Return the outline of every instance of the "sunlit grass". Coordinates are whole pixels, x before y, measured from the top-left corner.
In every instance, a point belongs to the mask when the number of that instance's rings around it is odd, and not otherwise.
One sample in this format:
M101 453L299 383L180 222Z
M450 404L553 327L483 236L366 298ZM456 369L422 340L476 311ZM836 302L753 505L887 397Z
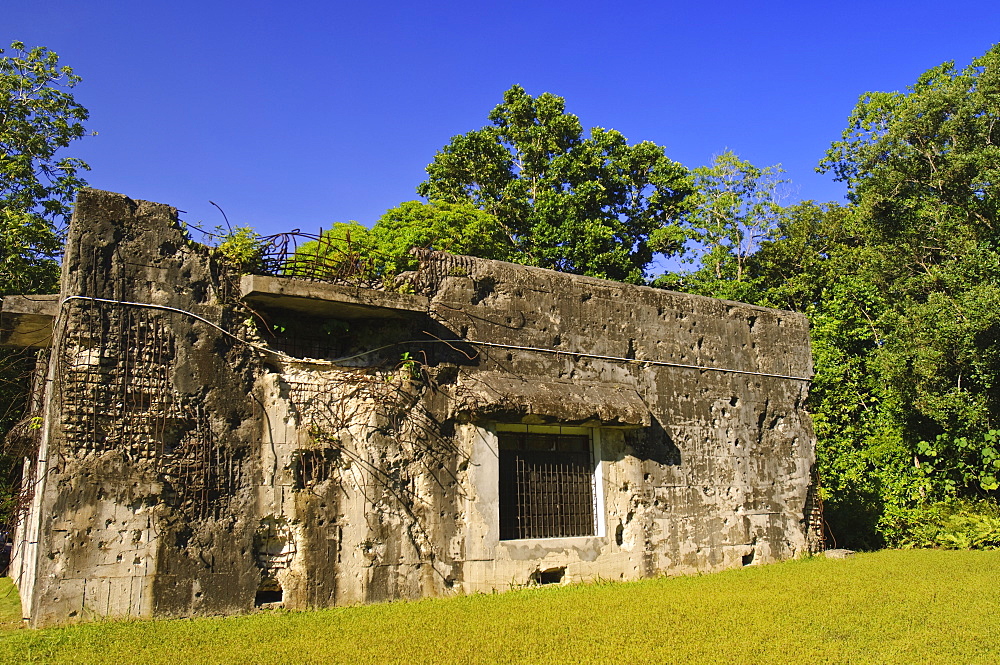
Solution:
M704 576L541 588L507 593L295 613L271 612L241 617L170 621L110 622L39 631L11 631L0 635L0 662L185 663L637 663L866 663L1000 663L1000 552L923 551L864 553L847 560L812 559Z
M20 628L22 625L22 618L20 602L17 592L10 578L0 578L0 634L6 630Z

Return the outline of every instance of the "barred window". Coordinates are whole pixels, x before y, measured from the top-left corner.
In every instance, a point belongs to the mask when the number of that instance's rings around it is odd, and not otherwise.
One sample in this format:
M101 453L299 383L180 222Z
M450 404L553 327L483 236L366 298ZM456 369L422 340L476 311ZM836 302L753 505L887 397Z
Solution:
M597 534L596 488L594 474L595 464L592 441L589 435L548 434L499 431L499 449L500 539L514 539L589 536Z

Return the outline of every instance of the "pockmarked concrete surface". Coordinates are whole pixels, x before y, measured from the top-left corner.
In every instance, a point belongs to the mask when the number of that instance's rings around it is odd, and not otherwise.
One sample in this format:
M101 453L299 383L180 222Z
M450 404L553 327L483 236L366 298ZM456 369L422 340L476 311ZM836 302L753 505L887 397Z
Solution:
M37 406L37 455L26 465L27 511L18 529L12 569L27 613L35 627L109 617L186 616L237 613L278 605L299 608L506 589L519 585L710 571L785 559L819 547L814 477L814 435L804 405L812 370L806 319L799 314L510 264L428 251L419 253L421 268L377 289L240 273L219 254L186 238L172 207L84 189L70 226L60 297L48 304L51 342L40 373L45 386Z

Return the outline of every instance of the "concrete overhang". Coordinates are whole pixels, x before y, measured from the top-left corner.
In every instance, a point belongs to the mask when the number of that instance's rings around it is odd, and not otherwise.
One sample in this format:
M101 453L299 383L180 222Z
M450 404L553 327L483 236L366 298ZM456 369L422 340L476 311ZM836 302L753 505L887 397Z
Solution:
M455 411L473 420L482 419L538 425L549 424L577 424L630 428L650 426L651 418L648 406L633 387L606 383L590 383L518 377L492 372L462 374L462 398L458 401Z
M269 309L279 309L314 316L326 316L341 319L403 318L428 312L430 302L426 297L357 287L349 287L289 278L252 275L244 275L240 281L242 299L251 306Z
M50 345L53 331L53 323L59 308L59 295L4 295L0 307L0 346L27 348L45 348Z

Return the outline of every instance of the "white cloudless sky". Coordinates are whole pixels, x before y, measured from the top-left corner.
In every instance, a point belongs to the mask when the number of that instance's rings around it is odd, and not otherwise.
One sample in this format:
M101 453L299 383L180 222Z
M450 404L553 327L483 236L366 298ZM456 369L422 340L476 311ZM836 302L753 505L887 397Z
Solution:
M924 71L949 59L962 66L1000 40L1000 3L982 1L786 2L521 2L228 2L177 0L170 2L80 1L10 2L0 15L0 42L47 46L84 78L74 94L91 112L88 129L98 132L62 152L90 162L90 186L177 206L186 220L212 228L223 221L209 200L222 206L234 224L254 226L265 235L295 228L313 232L334 222L356 220L369 226L387 209L415 196L426 166L450 137L486 125L487 115L513 83L536 95L547 91L562 96L584 125L618 129L632 142L648 140L664 145L670 158L695 168L728 148L761 167L781 163L792 181L789 199L842 200L845 187L813 171L831 142L838 138L859 95L868 90L904 90Z

